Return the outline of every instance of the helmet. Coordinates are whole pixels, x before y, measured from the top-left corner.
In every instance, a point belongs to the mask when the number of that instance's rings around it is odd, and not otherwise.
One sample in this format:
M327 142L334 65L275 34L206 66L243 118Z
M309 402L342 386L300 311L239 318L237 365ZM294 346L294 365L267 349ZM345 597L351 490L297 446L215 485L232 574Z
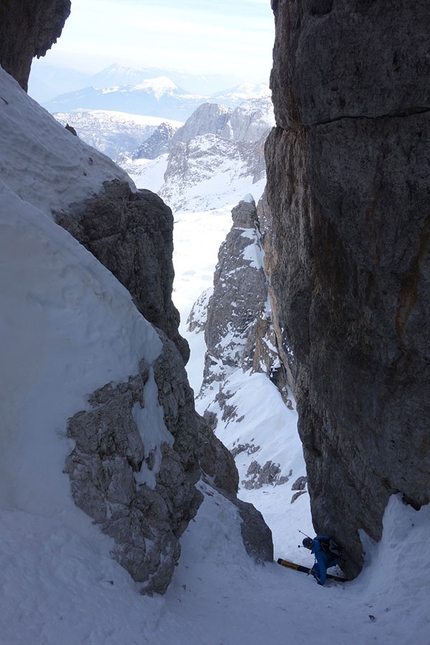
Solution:
M304 547L310 550L313 548L313 540L309 537L305 537L307 538L304 538L302 543Z

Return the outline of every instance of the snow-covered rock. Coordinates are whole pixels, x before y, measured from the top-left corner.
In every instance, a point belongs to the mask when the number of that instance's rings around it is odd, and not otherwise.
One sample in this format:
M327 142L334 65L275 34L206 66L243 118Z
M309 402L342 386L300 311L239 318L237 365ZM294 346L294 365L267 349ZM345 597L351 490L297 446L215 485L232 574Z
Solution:
M269 96L261 98L250 98L242 102L240 106L233 110L217 103L205 103L197 108L193 114L189 117L183 127L178 130L173 139L172 144L179 141L185 143L198 136L206 134L215 134L227 139L237 141L259 141L275 125L272 102Z
M200 104L205 102L206 98L183 90L165 76L150 79L146 79L135 85L116 85L100 88L90 87L74 92L61 95L43 104L51 113L64 112L68 113L75 109L108 110L181 121L185 121Z
M253 367L255 343L255 331L257 320L269 316L266 308L267 300L267 287L263 264L263 256L260 240L256 206L254 202L241 202L232 211L233 226L219 250L218 261L214 276L214 289L207 306L207 318L205 328L205 338L207 349L204 374L203 389L210 387L217 390L217 384L225 379L227 374L239 367L246 371Z
M179 123L169 122L163 121L143 143L132 153L131 157L133 160L140 159L155 159L164 154L169 152L173 138L179 127Z
M55 118L64 125L68 124L75 128L78 136L89 145L104 153L116 161L121 154L129 155L156 132L161 125L174 130L181 126L181 122L168 122L158 117L145 116L110 110L89 110L79 109L68 113L59 112L54 114ZM163 153L160 151L151 158Z
M251 192L258 198L262 195L265 180L264 141L273 123L273 112L269 98L258 98L245 101L242 106L233 110L214 103L205 103L197 108L182 127L178 129L167 145L170 150L166 170L161 185L157 174L154 184L149 183L153 175L152 167L160 167L158 160L147 164L137 165L124 158L120 163L131 175L139 187L150 187L158 192L174 210L201 210L235 204L244 193ZM149 140L143 144L142 149L154 147ZM142 154L138 150L133 156Z
M179 142L187 143L193 138L207 134L213 134L223 136L223 132L230 117L232 110L228 109L217 103L212 103L206 102L197 108L180 129L176 133L173 139L172 144Z
M259 141L263 136L267 136L270 130L275 124L272 101L270 97L251 98L242 102L239 107L234 109L222 133L222 137L238 141Z
M259 196L263 191L265 179L265 167L262 143L247 143L230 141L214 134L208 134L191 139L188 143L177 143L170 154L163 185L159 192L160 195L173 210L203 210L237 202L240 196L250 191Z

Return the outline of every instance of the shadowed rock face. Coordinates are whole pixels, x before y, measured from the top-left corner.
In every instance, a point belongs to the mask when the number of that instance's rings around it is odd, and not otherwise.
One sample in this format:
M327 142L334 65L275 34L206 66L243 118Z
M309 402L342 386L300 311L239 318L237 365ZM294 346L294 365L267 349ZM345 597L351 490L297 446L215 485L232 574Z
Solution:
M70 13L71 4L70 0L0 0L0 63L4 69L16 79L23 89L27 90L28 80L33 57L40 57L45 55L48 50L61 34L65 21Z
M399 491L415 508L430 501L430 367L430 205L430 175L428 145L430 130L430 101L428 41L430 6L426 0L397 0L388 6L381 1L273 0L277 34L271 83L277 123L265 147L268 167L268 200L273 216L275 266L271 275L280 328L292 364L299 415L299 429L305 451L314 524L317 532L332 533L343 543L347 560L345 571L351 578L359 573L363 562L358 530L363 529L376 541L381 537L383 512L389 496Z

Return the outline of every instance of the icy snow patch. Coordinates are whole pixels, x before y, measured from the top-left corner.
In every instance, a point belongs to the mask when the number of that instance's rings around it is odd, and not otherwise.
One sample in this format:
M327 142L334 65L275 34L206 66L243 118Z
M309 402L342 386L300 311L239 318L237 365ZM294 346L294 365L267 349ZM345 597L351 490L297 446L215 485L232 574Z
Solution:
M171 446L174 444L174 438L167 428L164 422L164 411L158 401L158 389L155 380L152 365L149 369L149 378L144 388L143 397L143 407L137 403L133 408L133 417L136 423L141 436L144 449L144 459L139 473L135 473L135 479L138 484L145 484L154 490L156 486L156 475L160 469L162 459L161 444L166 443ZM147 462L152 459L151 465Z

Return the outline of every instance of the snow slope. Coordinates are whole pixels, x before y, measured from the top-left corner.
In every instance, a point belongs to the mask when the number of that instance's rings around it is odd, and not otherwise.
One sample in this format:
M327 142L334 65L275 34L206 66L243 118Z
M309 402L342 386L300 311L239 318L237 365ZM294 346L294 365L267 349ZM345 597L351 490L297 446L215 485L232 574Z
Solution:
M83 524L86 532L92 522L72 502L68 478L63 473L65 458L73 447L65 435L66 420L80 409L86 409L88 394L110 381L119 382L138 372L139 359L143 357L152 362L161 351L161 341L150 324L136 311L129 294L93 256L40 211L21 199L1 183L0 188L0 255L1 259L0 282L1 321L0 390L2 394L2 430L0 438L0 508L21 510L49 517L62 518L64 524L75 529Z
M163 185L164 181L164 177L167 167L169 155L166 153L154 159L137 159L133 160L128 157L121 159L121 166L129 175L135 183L138 188L148 189L154 192L158 193Z
M0 157L0 179L19 196L50 215L55 211L65 209L75 202L80 202L101 190L103 181L117 178L132 183L124 171L113 164L111 160L87 145L64 128L40 106L23 92L14 79L0 67L0 138L1 142Z
M383 645L427 645L430 618L428 605L429 549L427 536L430 520L429 507L417 512L403 505L398 498L391 499L384 520L384 535L380 545L369 545L367 553L369 563L359 579L344 585L319 587L311 577L272 564L257 566L250 561L241 544L238 518L224 498L200 485L206 496L197 516L182 538L182 555L171 585L164 597L147 598L139 595L124 570L113 561L94 552L89 543L63 527L55 520L45 520L16 511L2 511L1 516L1 539L0 563L2 574L0 628L2 645L81 645L85 643L94 645L277 645L282 642L291 645L367 645L374 642ZM410 578L415 570L418 577Z

